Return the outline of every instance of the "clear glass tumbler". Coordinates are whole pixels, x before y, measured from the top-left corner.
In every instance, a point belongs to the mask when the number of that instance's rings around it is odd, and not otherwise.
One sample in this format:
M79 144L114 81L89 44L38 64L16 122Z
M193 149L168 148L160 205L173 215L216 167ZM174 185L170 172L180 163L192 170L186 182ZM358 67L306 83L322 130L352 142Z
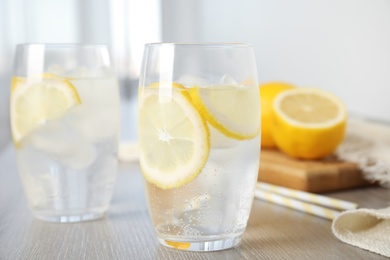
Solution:
M157 43L146 45L139 85L138 114L138 137L140 149L140 167L145 180L145 188L150 214L158 240L162 245L178 249L196 251L208 251L225 249L238 245L246 227L253 200L258 171L260 147L260 99L255 59L252 47L246 44L205 44Z
M17 46L13 78L11 86L11 122L13 139L16 151L19 173L29 206L34 216L39 219L54 222L75 222L100 218L108 209L112 195L117 171L117 156L119 132L119 97L117 80L110 65L109 53L106 46L98 45L54 44L22 44Z

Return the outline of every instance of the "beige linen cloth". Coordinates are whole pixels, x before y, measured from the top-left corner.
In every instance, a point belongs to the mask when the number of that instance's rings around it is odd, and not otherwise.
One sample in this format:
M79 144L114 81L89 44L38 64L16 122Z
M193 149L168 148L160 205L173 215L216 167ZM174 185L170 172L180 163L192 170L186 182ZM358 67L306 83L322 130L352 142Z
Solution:
M370 209L359 209L346 211L342 213L333 221L332 230L335 236L342 241L355 246L380 254L385 256L390 257L390 207L378 210Z
M346 135L343 141L336 150L337 157L343 160L356 163L361 168L366 179L374 182L375 181L381 184L382 186L390 188L390 125L388 124L378 123L357 118L349 118L348 121Z
M363 171L364 176L367 180L376 181L384 187L390 188L390 125L376 123L356 118L350 118L348 123L346 136L342 144L337 149L336 154L339 158L348 161L357 163ZM363 209L351 210L343 212L333 221L332 230L335 236L342 241L349 244L380 254L385 256L390 257L390 207L382 209Z

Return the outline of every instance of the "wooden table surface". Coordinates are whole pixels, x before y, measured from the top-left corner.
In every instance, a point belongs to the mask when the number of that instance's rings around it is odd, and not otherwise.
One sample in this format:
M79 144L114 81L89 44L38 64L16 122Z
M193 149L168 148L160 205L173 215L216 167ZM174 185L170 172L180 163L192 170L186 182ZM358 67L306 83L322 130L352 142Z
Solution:
M215 252L198 253L172 250L159 245L156 240L148 213L143 190L142 180L138 164L120 164L115 191L110 209L105 218L94 221L70 224L47 223L34 219L28 210L17 171L14 150L9 146L0 152L0 259L147 259L285 259L388 259L379 255L346 244L335 238L331 232L331 221L302 213L276 205L261 201L255 199L247 228L241 245L232 249ZM334 192L326 195L356 202L362 207L377 208L388 207L390 197L390 190L377 187L372 187L339 192Z

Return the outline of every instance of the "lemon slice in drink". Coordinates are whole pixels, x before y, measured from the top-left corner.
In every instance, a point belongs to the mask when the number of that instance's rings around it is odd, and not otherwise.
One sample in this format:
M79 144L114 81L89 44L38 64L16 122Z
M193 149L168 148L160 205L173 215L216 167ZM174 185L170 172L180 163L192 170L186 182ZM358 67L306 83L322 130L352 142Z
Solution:
M337 97L330 93L323 90L312 88L298 88L287 90L279 94L273 102L273 121L271 127L273 137L278 147L284 152L293 157L308 159L317 159L328 155L332 153L342 141L344 136L347 114L345 106Z
M139 101L138 126L138 137L140 149L140 163L142 172L146 180L162 189L169 189L179 187L193 180L202 170L207 160L210 148L209 139L209 131L206 123L192 104L186 89L178 84L172 84L172 88L168 89L165 83L164 88L154 86L144 89L140 92Z
M64 79L48 77L42 78L22 78L16 77L12 79L11 90L11 119L12 133L15 144L19 144L22 139L35 128L49 120L57 118L64 114L68 109L77 104L81 103L80 99L76 90L70 82Z
M200 114L215 128L226 136L235 139L240 140L251 139L259 135L260 129L260 113L259 88L235 85L216 85L203 88L199 87L194 87L190 89L191 97Z

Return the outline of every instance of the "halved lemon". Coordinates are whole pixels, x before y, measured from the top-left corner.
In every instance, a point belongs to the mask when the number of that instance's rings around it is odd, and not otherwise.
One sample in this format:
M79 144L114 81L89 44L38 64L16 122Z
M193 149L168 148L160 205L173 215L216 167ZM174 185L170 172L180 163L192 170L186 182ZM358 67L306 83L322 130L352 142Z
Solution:
M47 120L51 120L59 117L64 114L64 112L73 106L82 103L75 88L69 81L59 78L24 78L16 77L12 79L11 88L11 119L12 133L15 144L18 144L27 134L40 125L44 124Z
M279 94L275 99L273 103L273 110L272 135L279 149L293 157L308 159L317 159L329 155L334 151L344 138L347 115L346 108L340 99L334 95L326 91L314 88L298 88L287 90Z
M250 87L238 85L213 85L215 86L201 87L194 87L190 89L191 98L195 106L203 117L215 128L226 136L232 138L239 140L251 139L259 135L260 131L260 112L259 87Z
M186 89L182 86L176 83L169 89L165 83L165 88L153 86L149 88L143 88L139 96L138 127L138 136L141 170L146 180L151 183L162 189L168 189L180 187L196 178L203 168L208 158L210 148L209 133L207 124L192 104Z
M269 82L261 85L260 86L261 113L261 146L264 148L275 148L276 145L272 137L272 133L271 132L273 101L278 94L286 90L294 88L294 86L290 84L282 82Z

